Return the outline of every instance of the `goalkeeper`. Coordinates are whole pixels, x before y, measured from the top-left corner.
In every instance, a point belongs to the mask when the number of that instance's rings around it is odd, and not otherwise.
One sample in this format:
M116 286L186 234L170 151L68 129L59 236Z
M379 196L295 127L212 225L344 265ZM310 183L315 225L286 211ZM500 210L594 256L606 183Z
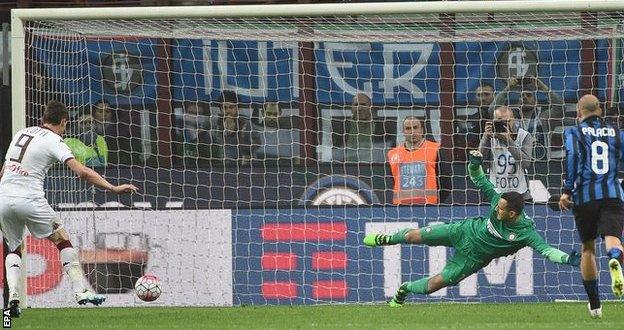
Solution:
M447 224L435 225L417 229L405 228L391 235L379 234L368 234L364 239L364 244L371 247L400 244L423 244L429 246L446 246L455 248L455 254L448 262L440 274L412 282L404 282L389 303L392 307L402 306L409 293L428 294L435 292L445 287L455 285L465 278L489 264L491 260L502 256L511 255L526 246L530 246L552 262L579 266L580 255L573 251L570 255L548 245L535 229L534 222L523 212L524 202L523 196L515 191L498 194L484 173L481 166L483 158L480 152L473 150L470 154L470 160L468 168L471 179L485 194L492 204L486 217L477 217Z

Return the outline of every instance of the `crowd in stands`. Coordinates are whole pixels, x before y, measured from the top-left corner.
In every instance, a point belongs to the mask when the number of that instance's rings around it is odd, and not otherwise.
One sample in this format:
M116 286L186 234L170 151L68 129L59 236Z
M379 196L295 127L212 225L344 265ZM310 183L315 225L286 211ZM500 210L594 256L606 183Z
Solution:
M378 115L385 105L374 103L370 94L358 91L344 108L351 115L344 117L331 117L329 127L323 127L317 117L317 144L323 143L330 151L323 160L338 164L387 164L393 180L394 204L436 204L448 195L448 180L453 174L449 165L458 159L456 153L465 155L468 149L478 149L485 155L491 180L501 192L513 190L524 194L526 200L531 200L527 179L534 162L546 159L549 149L561 147L561 133L564 127L575 124L575 117L566 114L563 98L538 77L528 75L523 77L511 77L506 80L504 88L497 90L492 82L482 81L470 94L470 106L477 110L468 115L455 115L452 159L441 150L440 140L433 137L428 118L414 116L406 109L407 115L391 117ZM298 105L286 104L267 99L263 104L243 104L234 90L224 90L219 98L212 103L186 100L176 106L171 116L171 147L175 168L199 168L213 166L248 166L256 163L294 166L317 160L301 157L305 147L303 118ZM104 98L72 111L72 125L65 139L79 161L89 166L134 165L137 161L149 158L148 152L136 152L145 148L145 137L136 133L153 123L135 120L132 114ZM56 99L68 103L55 91L54 84L40 65L32 68L27 107L31 113L31 124L36 124L36 117L49 99ZM135 1L134 5L193 5L194 1L152 1ZM211 4L258 3L280 3L293 1L215 1ZM329 131L329 139L325 142L320 135ZM77 1L88 6L92 1ZM157 121L152 129L159 127Z
M219 164L223 166L247 166L256 163L296 166L306 161L301 158L302 119L297 108L286 114L280 102L269 101L259 105L242 104L234 91L224 90L215 104L185 100L174 112L172 120L172 151L177 160L173 166L187 168L201 168ZM448 196L452 174L451 161L441 150L440 141L435 141L427 130L427 119L411 115L403 116L399 123L396 118L379 117L370 95L360 92L354 95L348 108L350 117L333 119L331 131L332 164L387 164L393 180L394 204L437 204ZM490 179L500 191L517 191L523 194L527 201L531 200L528 179L532 164L541 157L539 154L549 142L553 128L574 122L574 118L565 118L562 98L549 89L540 79L530 77L522 79L510 78L506 87L497 94L491 84L482 81L473 93L474 106L479 110L473 121L466 120L461 137L466 139L466 149L480 149L488 164ZM132 164L132 157L120 157L125 149L140 148L123 142L127 139L120 132L119 113L126 113L105 100L99 100L87 110L78 111L73 118L73 128L65 139L79 161L90 166L98 167L114 164ZM538 90L547 94L548 104L539 104L535 94ZM513 103L511 93L518 93L517 102ZM390 134L390 126L396 126L394 135Z

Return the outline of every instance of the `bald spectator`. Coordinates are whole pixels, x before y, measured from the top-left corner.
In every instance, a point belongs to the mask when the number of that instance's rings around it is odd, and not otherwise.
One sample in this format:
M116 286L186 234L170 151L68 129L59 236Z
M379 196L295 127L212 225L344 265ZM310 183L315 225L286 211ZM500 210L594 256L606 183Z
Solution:
M299 150L301 146L300 139L301 132L299 128L299 117L293 116L285 116L278 102L266 102L259 111L259 116L256 116L255 120L252 125L253 131L259 140L259 145L254 154L254 159L258 160L275 162L286 163L295 162L299 155Z
M450 192L450 172L448 168L449 162L440 158L440 143L425 140L425 126L422 120L414 116L407 116L403 122L403 133L405 137L405 142L389 151L387 157L394 182L393 195L393 203L399 205L422 204L437 204L444 201Z
M343 160L347 162L383 162L386 150L386 144L384 138L387 133L384 123L377 118L373 109L371 97L363 93L358 93L352 98L351 107L351 118L342 123L344 126L339 130L345 133L341 136L335 133L333 146L339 148L336 153L335 160Z
M514 191L522 194L527 201L531 200L531 194L529 188L528 170L533 162L534 147L535 139L530 133L516 124L516 120L513 112L509 107L501 106L494 111L494 120L486 123L485 130L479 145L479 150L483 155L483 160L490 160L489 173L490 180L499 192L507 192Z
M372 149L374 129L372 106L371 98L360 92L353 97L351 107L352 117L348 124L346 134L347 134L346 147L346 161L357 162L370 162L372 159Z

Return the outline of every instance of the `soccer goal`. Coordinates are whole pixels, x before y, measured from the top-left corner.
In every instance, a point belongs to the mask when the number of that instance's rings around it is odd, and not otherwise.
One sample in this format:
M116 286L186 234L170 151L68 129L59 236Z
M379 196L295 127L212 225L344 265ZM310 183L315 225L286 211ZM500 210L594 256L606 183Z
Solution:
M129 198L114 196L86 186L61 166L53 168L46 183L47 195L79 250L87 282L113 306L144 305L133 293L134 281L148 272L161 278L163 295L151 305L201 305L360 303L385 301L404 282L440 272L451 252L443 247L393 247L371 251L360 243L365 233L423 226L486 214L488 207L466 175L466 151L477 148L485 123L491 121L494 104L509 104L517 116L513 129L524 129L536 138L533 159L518 175L507 175L523 165L504 153L492 160L502 172L490 174L498 188L527 191L532 200L526 210L547 242L567 252L580 244L570 215L549 209L546 202L561 189L563 152L561 134L565 126L574 124L576 102L582 94L596 94L611 116L619 116L622 93L624 3L620 1L479 1L117 8L22 9L12 10L12 131L37 123L48 100L58 99L69 107L72 118L65 139L78 159L114 181L132 182L142 190ZM459 285L419 299L426 301L542 301L585 298L580 274L568 267L553 265L526 247L513 256L498 259ZM28 266L27 290L30 306L70 306L74 303L54 245L28 236L26 243ZM424 137L440 148L430 170L423 160L399 162L397 174L390 170L388 152L406 143L419 144ZM404 132L405 122L417 120L422 128L421 134ZM609 292L607 271L602 271L600 291Z

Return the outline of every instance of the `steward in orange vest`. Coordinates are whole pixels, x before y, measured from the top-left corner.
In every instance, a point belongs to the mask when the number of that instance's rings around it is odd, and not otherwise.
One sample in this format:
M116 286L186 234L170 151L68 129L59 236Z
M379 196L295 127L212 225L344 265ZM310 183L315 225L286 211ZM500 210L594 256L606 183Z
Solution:
M394 180L393 197L393 203L398 205L421 204L437 204L439 200L438 191L439 191L437 167L439 159L439 154L440 144L435 142L425 140L423 132L423 126L420 120L413 116L408 116L403 123L403 130L406 140L404 144L396 147L389 151L387 156Z

